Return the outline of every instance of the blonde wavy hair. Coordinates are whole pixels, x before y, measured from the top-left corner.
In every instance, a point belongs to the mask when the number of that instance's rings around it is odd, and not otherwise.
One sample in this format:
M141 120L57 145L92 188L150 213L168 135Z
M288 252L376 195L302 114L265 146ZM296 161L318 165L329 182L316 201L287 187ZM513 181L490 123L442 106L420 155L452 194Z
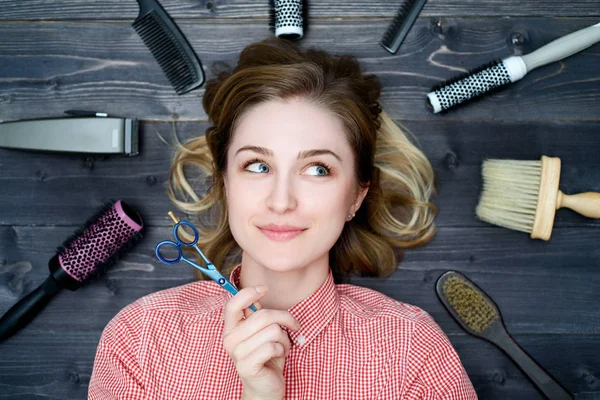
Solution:
M237 65L233 70L220 73L206 84L203 105L211 124L203 135L177 144L169 174L168 196L187 215L195 215L200 236L198 245L226 277L239 260L239 249L229 228L223 177L226 167L226 154L240 116L254 105L270 100L302 97L334 113L342 122L355 157L356 176L359 186L369 185L369 190L355 217L346 223L341 235L330 251L329 263L337 283L350 275L369 276L387 276L395 271L404 249L421 245L429 241L435 233L434 217L437 212L430 199L434 191L434 172L427 158L380 107L378 102L381 86L374 75L361 73L359 62L351 55L334 56L317 49L300 50L292 42L271 38L248 46L242 51ZM188 167L196 167L209 182L206 193L200 195L187 178ZM195 270L197 278L204 279L204 275Z

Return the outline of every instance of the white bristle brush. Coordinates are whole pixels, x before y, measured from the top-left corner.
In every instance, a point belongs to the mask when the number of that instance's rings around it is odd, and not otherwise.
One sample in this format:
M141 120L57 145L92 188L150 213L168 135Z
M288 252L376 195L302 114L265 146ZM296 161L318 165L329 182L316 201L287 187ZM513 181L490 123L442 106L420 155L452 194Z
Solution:
M529 233L532 239L550 240L556 210L565 207L589 218L600 218L600 193L589 192L572 195L566 195L559 190L561 163L561 158L542 156L541 160L531 161L493 159L483 161L482 167L483 189L481 197L476 209L476 214L479 219L506 228Z
M553 41L529 54L521 56L513 56L485 65L435 87L427 94L429 107L435 113L447 110L459 104L472 99L521 79L529 72L534 69L565 58L583 50L600 41L600 23L572 33Z

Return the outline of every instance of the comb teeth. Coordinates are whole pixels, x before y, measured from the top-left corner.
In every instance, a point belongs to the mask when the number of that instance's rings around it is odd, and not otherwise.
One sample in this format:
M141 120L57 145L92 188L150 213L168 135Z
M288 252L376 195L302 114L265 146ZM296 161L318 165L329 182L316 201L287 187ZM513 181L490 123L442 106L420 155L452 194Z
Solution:
M426 1L427 0L406 0L399 8L394 18L385 32L380 43L388 52L395 54L398 50L408 32L416 20Z
M161 68L166 75L170 83L178 94L184 94L199 86L202 82L194 67L194 63L176 38L160 18L155 11L152 11L136 20L132 25L159 64Z

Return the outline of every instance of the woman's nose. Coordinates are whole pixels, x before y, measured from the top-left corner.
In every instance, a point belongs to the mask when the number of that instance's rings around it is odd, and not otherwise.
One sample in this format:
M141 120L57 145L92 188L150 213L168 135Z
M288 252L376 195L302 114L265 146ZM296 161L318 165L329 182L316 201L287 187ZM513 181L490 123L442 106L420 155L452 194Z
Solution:
M297 207L297 200L294 191L292 179L286 176L278 176L273 182L267 201L267 206L276 213L284 213Z

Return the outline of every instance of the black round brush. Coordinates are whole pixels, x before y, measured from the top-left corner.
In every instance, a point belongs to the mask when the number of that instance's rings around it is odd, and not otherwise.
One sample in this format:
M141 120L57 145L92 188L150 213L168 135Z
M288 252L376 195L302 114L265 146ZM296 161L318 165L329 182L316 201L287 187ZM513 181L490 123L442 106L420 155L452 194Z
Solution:
M38 314L61 289L65 288L72 291L76 290L91 278L101 273L104 269L113 264L128 249L141 238L141 232L143 225L141 216L130 206L119 200L107 204L85 223L83 227L66 240L49 262L50 276L36 289L23 298L3 315L0 321L0 342L4 341L26 325Z
M514 341L505 328L500 312L495 303L478 287L463 275L455 271L448 271L439 278L436 284L436 291L440 299L455 320L468 332L473 335L484 339L496 345L507 354L547 398L551 400L573 400L572 396L539 365Z
M521 56L511 56L478 68L442 84L436 86L427 94L428 108L435 113L446 111L462 103L468 102L485 94L504 88L509 84L520 80L529 72L539 67L561 60L585 49L600 41L600 23L594 25L572 33L551 42L531 53Z
M308 0L269 0L269 30L275 33L276 37L293 41L301 39L308 30L309 17L308 12Z

